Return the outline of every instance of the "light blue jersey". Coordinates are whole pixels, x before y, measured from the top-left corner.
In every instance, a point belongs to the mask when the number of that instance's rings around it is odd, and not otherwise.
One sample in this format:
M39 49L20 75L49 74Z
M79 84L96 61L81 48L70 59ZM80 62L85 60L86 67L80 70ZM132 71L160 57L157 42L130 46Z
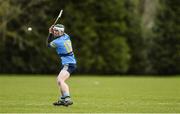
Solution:
M61 59L62 65L69 64L76 64L76 62L73 51L71 41L69 35L65 34L57 38L51 42L50 41L50 46L56 48L56 51L58 55L59 55Z

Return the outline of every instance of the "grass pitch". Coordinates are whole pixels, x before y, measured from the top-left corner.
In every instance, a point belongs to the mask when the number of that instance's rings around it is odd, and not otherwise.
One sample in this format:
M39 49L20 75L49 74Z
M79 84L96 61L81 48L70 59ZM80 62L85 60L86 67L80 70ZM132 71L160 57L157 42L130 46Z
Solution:
M12 112L17 113L35 113L33 112L46 113L50 112L53 113L67 113L71 112L78 113L84 112L99 113L97 112L105 113L126 112L141 113L145 112L164 113L170 113L174 112L175 113L180 112L180 77L164 77L166 78L158 77L115 77L109 76L105 77L99 76L100 77L92 76L72 76L68 82L70 86L71 90L71 95L73 99L74 103L72 106L66 107L56 107L51 104L57 100L58 94L59 96L58 89L56 83L56 76L40 75L0 75L0 113L4 112L8 113Z

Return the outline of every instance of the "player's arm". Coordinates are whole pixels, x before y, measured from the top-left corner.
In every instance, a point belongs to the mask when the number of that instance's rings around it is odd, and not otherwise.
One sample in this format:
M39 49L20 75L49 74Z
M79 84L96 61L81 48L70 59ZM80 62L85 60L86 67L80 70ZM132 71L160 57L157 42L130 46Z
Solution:
M49 35L46 41L47 46L50 47L57 47L54 45L56 44L52 42L53 40L53 36L54 38L53 33L53 27L52 25L49 29Z

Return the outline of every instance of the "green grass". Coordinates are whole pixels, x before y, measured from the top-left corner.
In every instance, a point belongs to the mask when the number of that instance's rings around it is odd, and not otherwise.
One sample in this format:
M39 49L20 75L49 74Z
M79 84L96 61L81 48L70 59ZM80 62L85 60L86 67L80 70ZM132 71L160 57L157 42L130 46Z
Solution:
M56 76L31 75L19 75L0 75L0 112L14 112L18 113L29 112L31 113L36 112L53 112L51 113L60 112L58 113L67 112L102 112L132 112L137 113L150 112L157 112L161 113L166 112L180 112L180 77L167 77L163 78L159 77L113 77L109 76L105 77L85 76L78 76L74 77L72 76L68 82L71 88L71 94L74 101L74 105L67 107L56 107L51 104L57 100L58 94L58 89L56 85Z

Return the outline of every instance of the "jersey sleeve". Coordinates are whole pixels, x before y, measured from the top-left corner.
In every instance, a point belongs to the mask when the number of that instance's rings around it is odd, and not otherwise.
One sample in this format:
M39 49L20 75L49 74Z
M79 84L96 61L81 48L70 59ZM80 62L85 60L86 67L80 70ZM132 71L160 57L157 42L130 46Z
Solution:
M53 42L50 42L49 46L53 48L56 48L57 46L55 42L56 41L51 41Z

